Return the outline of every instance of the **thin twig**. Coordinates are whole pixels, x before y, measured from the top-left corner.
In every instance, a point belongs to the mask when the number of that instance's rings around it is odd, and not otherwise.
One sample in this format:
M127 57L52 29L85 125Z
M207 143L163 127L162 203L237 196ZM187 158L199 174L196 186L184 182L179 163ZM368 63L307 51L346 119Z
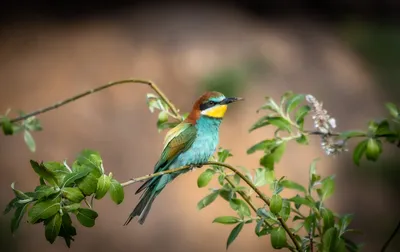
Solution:
M11 123L13 123L24 120L31 117L53 110L68 104L86 96L117 85L124 84L132 83L143 84L149 85L170 108L173 114L174 118L181 120L181 116L179 115L178 111L172 103L168 99L165 95L153 82L144 80L134 79L125 79L127 80L122 80L109 83L99 87L92 89L56 103L50 106L43 108L37 110L22 116L17 117L10 120ZM0 121L0 125L2 124Z
M178 167L179 168L172 169L165 171L155 173L146 175L141 177L136 178L132 178L126 182L120 184L124 187L128 186L137 182L138 182L150 179L151 178L163 175L173 173L187 169L191 168L190 164L186 166Z
M87 206L91 209L92 207L89 203L85 197L84 201Z
M381 252L387 251L386 250L390 243L392 241L396 234L400 229L400 221L399 221L395 229L392 233L388 240L386 241L381 250Z

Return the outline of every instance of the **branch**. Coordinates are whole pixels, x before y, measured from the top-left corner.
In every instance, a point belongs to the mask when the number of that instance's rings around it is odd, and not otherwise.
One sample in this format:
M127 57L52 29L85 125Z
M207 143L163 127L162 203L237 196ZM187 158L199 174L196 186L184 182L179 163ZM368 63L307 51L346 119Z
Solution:
M132 83L143 84L150 86L169 107L171 109L174 118L180 120L181 116L179 115L178 111L172 103L168 99L165 95L153 82L144 80L134 79L125 79L127 80L122 80L109 83L99 87L92 89L56 103L50 106L43 108L37 110L22 116L17 117L10 120L11 123L15 123L40 114L56 109L67 104L75 101L86 96L117 85L124 84ZM0 121L0 127L2 124Z
M136 178L132 178L126 182L120 184L124 187L128 186L137 182L138 182L150 179L151 178L163 175L177 172L183 170L191 168L191 166L187 165L188 166L183 166L178 168L172 169L168 169L170 170L154 173L150 174L140 177Z
M382 252L386 251L386 250L390 243L392 241L396 234L400 229L400 221L399 221L396 228L395 229L389 238L385 243L382 248L381 251Z
M209 161L201 165L213 165L222 166L232 171L236 174L243 180L244 180L249 187L269 206L270 206L270 201L247 177L232 166L228 164L214 161ZM124 187L140 181L146 180L155 177L176 172L179 171L191 168L193 166L183 166L178 168L172 169L165 171L151 174L137 178L133 178L128 181L121 184ZM295 246L298 251L300 251L301 247L300 245L289 228L279 215L277 218L282 226L288 234ZM257 211L254 205L251 204L245 195L241 195L247 203L251 206L253 210Z

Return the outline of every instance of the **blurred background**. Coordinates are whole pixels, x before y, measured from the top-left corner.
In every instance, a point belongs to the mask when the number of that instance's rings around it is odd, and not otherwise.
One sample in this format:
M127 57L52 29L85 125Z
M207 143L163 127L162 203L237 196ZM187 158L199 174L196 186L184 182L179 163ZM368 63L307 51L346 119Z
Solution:
M277 99L287 90L312 94L324 102L325 108L336 118L339 130L365 129L367 120L387 115L384 102L391 101L399 105L400 83L400 2L395 0L333 1L312 1L244 0L212 2L198 1L138 1L118 0L105 2L97 1L6 1L0 2L0 109L2 114L8 109L31 111L108 82L132 77L154 80L181 111L189 111L194 100L206 90L215 90L244 97L247 101L231 106L221 127L220 145L231 150L235 156L228 163L257 169L260 154L246 155L246 149L258 141L272 136L273 131L266 129L248 134L249 127L261 116L255 112L267 95ZM9 186L15 180L19 189L30 190L37 185L36 176L30 168L28 160L73 160L78 152L85 148L97 149L102 155L105 167L120 181L150 173L159 156L165 132L158 133L155 125L157 115L149 113L144 96L150 91L145 85L128 84L106 90L40 116L44 131L34 133L38 150L32 154L25 145L22 135L11 137L0 136L0 207L4 208L13 195ZM23 224L13 238L9 230L11 214L0 217L0 251L23 251L35 249L44 251L225 251L226 241L232 227L210 223L215 217L233 213L222 199L199 212L195 205L207 193L207 189L197 189L196 180L201 171L197 171L175 179L156 201L144 226L133 222L127 227L121 226L138 200L137 184L125 189L125 202L117 207L108 197L94 204L99 216L93 229L78 226L76 240L69 250L60 238L52 246L45 241L43 226ZM277 174L304 184L307 180L308 166L314 158L319 157L318 170L324 174L337 174L336 194L327 202L337 213L355 213L352 227L364 232L352 238L365 244L363 251L378 251L394 229L400 217L400 179L398 149L385 145L384 157L377 163L362 162L361 168L352 164L350 152L334 158L325 156L316 138L308 147L291 144L277 169ZM272 251L268 237L256 238L253 225L246 227L228 251ZM387 251L400 251L400 235L397 236Z

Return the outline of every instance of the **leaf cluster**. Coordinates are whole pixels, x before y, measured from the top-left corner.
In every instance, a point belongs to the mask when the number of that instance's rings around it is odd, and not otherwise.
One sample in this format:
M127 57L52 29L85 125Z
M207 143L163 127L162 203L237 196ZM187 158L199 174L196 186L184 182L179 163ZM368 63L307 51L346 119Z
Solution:
M71 216L74 215L80 224L86 227L93 227L98 216L97 212L92 209L93 199L100 199L104 197L108 191L112 200L117 204L123 203L124 195L123 188L119 182L113 178L111 172L108 176L104 172L103 163L99 153L91 150L83 150L77 157L70 168L66 162L62 163L53 161L41 163L31 160L30 164L35 173L39 176L40 185L36 187L34 191L28 192L24 192L15 188L14 183L11 186L15 196L7 206L4 212L6 214L13 210L14 212L11 223L11 231L14 233L18 228L23 217L27 212L28 223L33 224L43 223L45 230L45 237L52 244L58 236L63 237L69 248L76 234L76 229L72 223ZM90 204L86 198L90 198Z
M24 141L31 152L36 152L36 143L31 133L31 132L36 131L41 131L42 127L39 120L33 116L19 122L13 122L9 117L10 109L6 111L5 115L0 115L0 124L2 128L4 135L15 135L19 133L23 132ZM24 112L20 111L18 116L25 116Z

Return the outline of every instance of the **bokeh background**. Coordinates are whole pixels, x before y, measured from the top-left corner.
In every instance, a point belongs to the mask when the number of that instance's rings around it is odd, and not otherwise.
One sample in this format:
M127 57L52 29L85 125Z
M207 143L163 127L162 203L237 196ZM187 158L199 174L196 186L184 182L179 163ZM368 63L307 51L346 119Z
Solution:
M325 108L336 118L339 130L366 128L367 121L387 114L383 104L388 100L398 104L400 91L400 30L399 21L400 5L398 1L276 1L169 1L165 2L116 0L105 3L97 1L2 1L0 7L0 110L4 112L8 108L30 111L108 82L132 77L154 80L182 112L190 110L193 102L204 90L216 90L244 97L247 101L231 106L221 127L220 144L234 152L231 164L257 168L259 154L246 155L247 148L262 139L271 137L273 131L266 129L248 134L248 128L261 116L255 112L267 95L277 99L287 90L312 94L324 102ZM45 131L34 133L38 150L32 154L25 146L22 135L11 137L0 136L0 207L4 208L13 195L9 187L14 180L23 191L36 187L37 180L27 160L72 160L83 148L93 148L101 153L107 171L111 171L119 181L150 173L159 156L165 132L157 133L156 114L149 113L145 99L148 87L141 85L123 85L106 90L40 116ZM134 193L138 185L126 188L125 202L117 207L108 198L94 203L99 215L95 228L90 229L78 226L78 236L69 250L60 238L52 246L45 241L42 225L22 225L13 238L9 230L11 215L0 216L0 250L5 251L199 251L225 251L226 240L232 227L210 223L215 217L232 213L228 205L220 199L202 211L197 211L196 204L208 191L196 188L196 180L201 171L197 170L177 179L158 197L144 226L134 222L126 227L121 226L139 198ZM309 163L319 156L318 170L324 174L337 174L336 194L327 203L340 213L355 213L352 227L362 230L364 234L353 237L366 245L362 251L378 251L398 222L400 210L399 184L400 178L398 152L395 147L385 146L384 158L375 163L362 162L361 168L352 164L350 152L334 158L325 156L317 139L308 147L291 144L277 169L277 176L284 175L301 183L306 183ZM256 238L254 228L249 226L244 229L228 251L271 251L269 237ZM400 251L399 234L387 251Z

